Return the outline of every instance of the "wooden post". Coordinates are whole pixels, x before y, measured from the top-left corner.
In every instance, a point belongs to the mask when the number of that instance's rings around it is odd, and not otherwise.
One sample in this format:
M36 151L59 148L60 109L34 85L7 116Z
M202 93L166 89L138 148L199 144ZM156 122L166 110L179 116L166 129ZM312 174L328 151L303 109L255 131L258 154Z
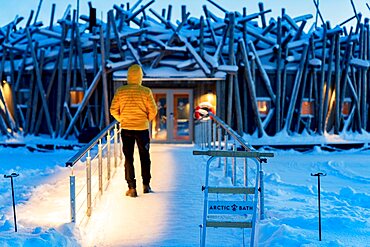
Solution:
M104 106L105 126L108 126L109 124L109 115L108 96L108 85L106 75L106 56L104 47L104 34L103 29L104 28L100 27L100 38L101 58L101 66L102 76L103 88Z
M280 130L281 126L280 111L281 113L281 58L282 54L281 41L281 19L282 18L278 17L277 32L277 43L278 47L276 64L276 99L275 103L276 109L276 115L275 113L276 118L275 125L275 130L277 134Z
M48 106L44 89L42 84L40 72L38 62L37 60L35 51L32 44L32 39L28 28L26 29L29 45L34 65L36 74L36 77L37 83L42 101L42 103L46 119L47 123L47 125L50 135L53 136L53 129L51 120L49 112Z
M262 126L262 123L258 109L254 82L252 78L252 76L248 59L248 56L245 45L243 40L239 40L239 44L241 48L242 56L245 68L245 76L249 91L249 94L251 99L251 103L252 109L254 113L254 119L258 129L258 136L260 137L264 134L264 130Z
M305 43L303 46L303 51L302 53L300 62L296 77L293 85L292 96L291 94L290 102L285 123L284 128L288 133L290 132L290 128L294 111L297 98L302 77L304 66L306 62L308 50L309 45Z
M229 81L228 82L228 87L227 116L227 124L232 127L232 118L233 106L233 102L234 78L233 80L234 75L232 74L228 74ZM233 12L228 14L230 27L229 28L229 65L234 65L234 28L235 16Z

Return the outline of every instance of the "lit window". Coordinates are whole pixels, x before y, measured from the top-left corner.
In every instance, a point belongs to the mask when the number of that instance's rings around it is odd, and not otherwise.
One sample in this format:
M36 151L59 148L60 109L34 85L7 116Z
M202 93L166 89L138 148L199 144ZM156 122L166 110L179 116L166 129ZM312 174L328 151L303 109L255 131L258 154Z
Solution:
M350 113L351 105L352 103L351 98L345 98L342 105L342 114L344 117L348 117Z
M71 88L70 93L70 103L71 107L75 107L79 105L82 101L84 97L84 89L80 87L74 87L76 88Z
M302 102L301 109L301 116L304 117L313 117L314 115L314 101L315 100L311 99L304 98Z
M257 100L257 104L259 113L261 117L266 117L268 114L270 110L271 106L271 99L266 97L258 97Z

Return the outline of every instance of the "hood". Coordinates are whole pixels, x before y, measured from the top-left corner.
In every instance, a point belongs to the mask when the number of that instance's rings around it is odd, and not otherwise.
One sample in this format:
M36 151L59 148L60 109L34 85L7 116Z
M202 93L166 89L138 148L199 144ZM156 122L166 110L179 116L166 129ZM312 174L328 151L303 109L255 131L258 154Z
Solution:
M143 73L141 67L137 64L133 64L135 65L130 66L127 73L127 83L130 84L134 84L141 85L142 81Z

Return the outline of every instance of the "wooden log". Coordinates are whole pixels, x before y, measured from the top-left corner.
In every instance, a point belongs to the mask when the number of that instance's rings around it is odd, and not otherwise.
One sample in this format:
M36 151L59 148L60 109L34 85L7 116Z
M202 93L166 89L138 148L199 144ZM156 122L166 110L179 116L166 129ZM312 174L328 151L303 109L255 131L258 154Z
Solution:
M254 120L257 126L258 130L258 136L260 137L265 134L263 127L259 112L258 110L256 93L255 90L255 85L254 81L253 81L247 54L246 47L243 40L239 40L239 44L241 49L243 62L244 62L245 72L245 76L248 88L249 95L251 100L250 101L254 115Z
M58 64L59 63L55 62L54 68L50 78L50 80L47 87L46 94L46 100L50 99L49 98L49 96L53 87L58 68ZM40 111L38 116L34 132L33 132L36 136L38 133L41 125L41 121L43 116L43 111Z
M55 116L56 120L55 125L55 134L58 135L60 130L60 125L61 113L63 105L62 101L63 85L64 84L63 75L64 48L64 40L66 37L68 30L67 32L67 27L63 22L62 25L62 39L60 43L59 53L58 62L58 73L57 92L56 107Z
M100 68L100 69L96 75L95 75L94 79L88 89L86 90L85 95L76 112L69 124L69 125L63 137L64 139L68 138L68 136L76 123L79 117L83 110L86 106L87 105L90 98L94 92L102 76L102 68ZM100 115L103 116L104 116L104 114Z
M313 0L314 4L316 8L317 15L319 16L321 21L324 26L325 24L325 22L323 17L322 16L321 11L320 13L318 2L317 4L316 0ZM316 20L315 24L317 27L317 17Z
M323 130L325 131L327 130L326 126L328 113L328 106L329 100L331 97L331 86L332 74L333 66L332 66L334 54L335 46L335 40L333 36L331 39L330 49L329 47L329 52L328 69L326 78L327 78L325 94L323 112L323 116L325 119L325 121L323 121Z
M69 121L72 121L72 116L69 109L68 105L65 101L64 103L64 107L66 115ZM79 136L80 132L79 134L79 131L75 125L74 127L74 132L76 136Z
M101 57L101 68L102 72L101 74L103 85L103 89L104 105L103 103L104 109L104 116L105 116L104 120L105 126L108 126L109 124L109 118L110 112L109 114L108 95L108 84L106 76L106 57L104 47L103 29L104 28L100 27L100 34L101 40L100 38Z
M25 26L25 29L24 30L28 29L29 25L30 26L34 13L34 12L35 11L31 10L28 20Z
M323 41L322 52L322 60L323 62L321 68L321 74L319 87L318 98L318 102L319 104L317 116L318 116L318 123L317 125L319 135L323 134L323 126L324 98L324 94L325 74L325 68L326 54L327 54L326 50L327 40L326 29L326 25L324 25ZM330 63L329 66L331 66Z
M207 76L208 76L212 73L211 72L208 67L202 59L195 50L192 45L188 42L186 38L185 39L182 35L178 35L178 38L183 42L190 53L194 58L200 67Z
M33 94L34 97L32 101L32 110L31 121L32 125L30 125L30 131L29 131L32 135L35 131L36 123L37 110L38 108L39 90L37 86L34 88L35 92ZM40 60L39 67L41 77L42 77L44 64L45 53L45 49L41 49L40 54Z
M63 137L66 123L66 119L68 116L69 110L68 106L68 102L70 102L70 91L72 78L71 73L72 75L72 70L74 49L76 42L77 37L76 37L78 30L77 31L75 30L79 28L75 25L72 26L71 35L71 41L69 45L68 63L67 66L65 89L64 101L63 105L61 121L58 135ZM73 21L75 24L76 20L76 13L74 10L73 15Z
M300 83L302 85L301 90L298 88L298 95L297 99L298 103L297 102L298 109L297 116L297 120L295 128L295 132L299 133L301 121L302 118L301 111L303 100L305 97L306 87L307 79L309 71L308 67L309 63L309 53L312 48L313 37L311 36L310 38L309 45L307 53L307 55L305 63L303 67L303 76Z
M266 71L264 68L262 63L252 42L249 42L249 46L252 53L254 54L257 67L260 73L265 86L266 86L267 91L272 100L272 101L275 105L276 100L276 96L272 89L270 81Z
M356 90L353 83L352 82L350 77L348 76L347 75L348 86L349 84L350 91L352 94L354 102L354 104L356 107L356 111L355 115L357 120L357 123L361 123L360 103L359 100ZM360 134L362 133L362 129L360 125L358 125L357 130Z
M285 13L282 17L284 21L285 20L295 31L298 31L299 29L298 25L296 23L290 16Z
M243 133L243 122L242 109L241 105L240 94L239 85L238 76L234 76L234 88L235 106L236 110L237 128L238 132L241 136Z
M88 87L87 82L85 68L84 60L83 58L82 45L80 35L79 26L78 22L76 22L75 35L76 39L75 40L77 51L79 65L79 69L82 83L83 88L85 89Z
M36 13L34 21L33 25L34 24L35 24L37 20L38 16L40 12L43 0L40 0L39 3Z
M288 109L286 120L284 127L284 131L285 129L289 134L293 115L297 98L300 85L303 72L303 68L306 62L307 58L308 48L309 46L306 44L304 44L302 56L297 73L293 86L292 94L290 99L290 103Z
M281 108L280 112L281 120L281 126L282 126L285 119L284 117L285 115L285 107L286 95L287 77L287 71L288 63L289 63L287 59L285 59L282 73L282 81L281 98ZM285 54L289 54L289 48L287 47L285 47ZM279 112L275 113L278 114L279 114Z
M45 115L47 123L47 127L49 132L52 137L54 133L52 124L49 112L47 101L45 95L45 93L41 79L41 76L38 63L36 56L36 54L32 44L32 40L30 32L27 27L27 30L26 30L29 42L29 46L31 51L32 59L33 59L36 76L37 85L39 89L40 94Z
M234 85L234 75L229 73L228 78L228 88L227 109L227 124L232 127L232 119L233 105ZM235 61L234 48L234 33L235 17L234 13L228 13L229 21L229 51L228 49L229 57L229 65L233 65L235 64L234 59Z
M336 101L335 108L335 119L334 132L335 134L339 134L339 126L340 120L339 122L340 113L340 109L341 109L339 104L340 102L340 97L341 93L340 88L340 72L341 74L340 67L340 50L339 35L335 35L336 39L335 58L335 92L336 90L335 99L335 103Z
M24 129L24 133L25 135L29 134L31 125L30 127L31 121L30 123L31 118L32 108L37 107L34 105L32 105L32 101L34 89L34 80L35 82L34 74L32 74L29 83L29 97L26 103L26 113ZM37 45L34 46L37 47ZM34 49L37 50L37 48Z
M264 13L260 15L261 19L261 23L263 28L266 28L266 18ZM264 7L263 2L260 2L258 3L259 11L262 12L264 11Z
M216 3L212 0L206 0L209 2L213 5L220 10L225 13L229 12L228 11Z
M203 58L204 56L204 18L205 17L201 16L200 21L200 29L199 33L200 31L199 40L199 52L201 57Z
M275 133L279 132L281 128L281 121L280 117L281 107L281 66L282 54L282 50L281 46L282 42L281 33L282 35L281 24L281 19L282 18L278 17L277 22L277 42L278 48L277 52L276 69L276 83L275 81L276 87L276 98L275 102L276 114L277 112L275 119Z
M118 29L115 21L114 20L113 14L113 10L109 10L111 11L108 11L108 15L110 16L111 24L112 25L114 34L116 39L117 45L119 52L120 55L122 60L126 59L125 58L124 51L122 49L122 43L120 38L119 35Z

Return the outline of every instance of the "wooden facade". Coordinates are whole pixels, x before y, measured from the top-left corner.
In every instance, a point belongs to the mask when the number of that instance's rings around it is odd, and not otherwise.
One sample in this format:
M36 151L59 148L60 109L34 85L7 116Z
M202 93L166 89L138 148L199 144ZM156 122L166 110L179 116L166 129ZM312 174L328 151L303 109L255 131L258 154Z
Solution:
M286 131L290 134L305 131L311 134L336 133L351 131L361 133L369 130L370 124L368 120L369 90L370 29L368 20L355 12L356 26L349 31L343 26L332 27L321 18L310 28L306 28L307 21L314 16L310 15L290 17L283 8L281 15L267 21L268 10L259 2L259 13L247 14L246 7L241 6L240 12L230 12L211 0L203 6L204 14L201 18L191 17L185 6L181 7L181 20L171 20L172 6L161 10L151 9L154 0L143 3L139 0L135 5L116 5L108 12L106 24L96 17L96 9L89 2L90 14L77 16L77 11L67 8L63 16L58 19L54 16L55 5L53 5L50 24L44 27L32 10L26 23L21 27L23 17L18 17L12 22L0 28L0 78L2 78L0 98L0 130L3 135L47 133L54 138L80 134L84 129L95 126L101 128L109 124L112 119L109 113L109 106L115 89L124 79L118 79L117 74L128 69L135 62L143 67L145 79L143 84L153 88L190 88L194 90L194 106L200 103L198 99L211 90L217 97L217 114L240 133L255 133L272 136L281 131ZM225 16L219 17L211 11L216 8L224 12Z

